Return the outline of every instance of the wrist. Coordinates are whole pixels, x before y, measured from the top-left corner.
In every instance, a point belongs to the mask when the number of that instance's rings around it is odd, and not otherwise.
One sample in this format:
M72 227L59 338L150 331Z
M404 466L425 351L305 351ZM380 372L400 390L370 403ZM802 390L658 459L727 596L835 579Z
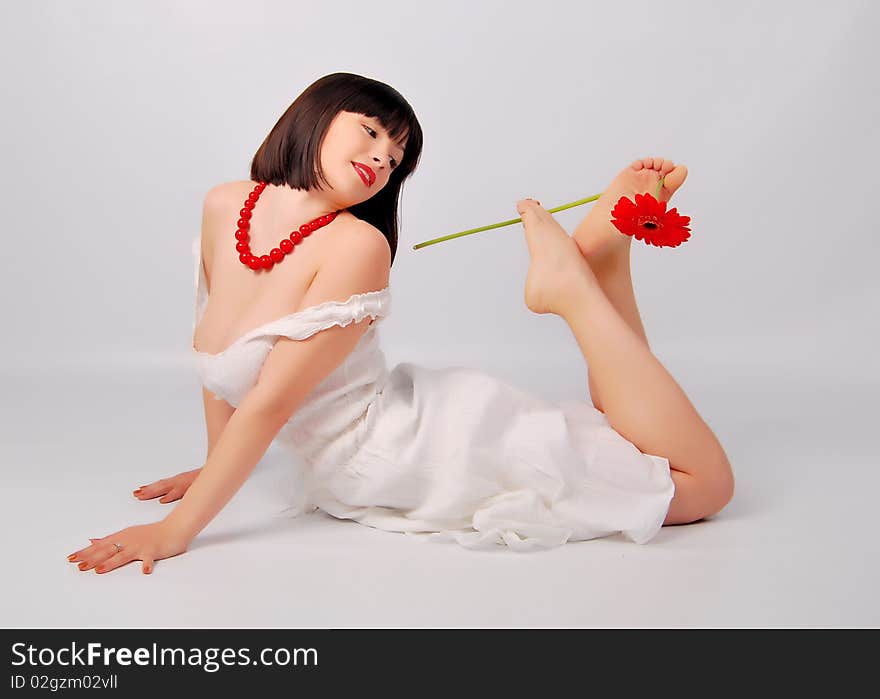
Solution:
M174 513L178 510L174 510L159 522L165 530L168 537L186 548L199 532L194 532L191 527L187 527Z

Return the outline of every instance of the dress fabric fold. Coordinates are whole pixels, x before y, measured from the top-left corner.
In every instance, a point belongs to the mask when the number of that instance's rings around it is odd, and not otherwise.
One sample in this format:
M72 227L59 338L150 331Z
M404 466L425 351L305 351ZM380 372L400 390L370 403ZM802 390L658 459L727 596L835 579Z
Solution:
M279 337L302 340L333 326L374 318L351 354L313 390L275 439L301 467L295 514L321 509L328 514L424 541L452 541L468 549L507 547L522 552L622 533L629 540L642 544L653 538L662 526L675 490L667 458L643 453L610 426L604 414L585 401L548 401L484 371L462 368L431 369L407 362L388 370L379 340L382 320L391 314L391 296L389 287L308 308L254 329L218 355L193 351L196 370L205 388L236 407L256 382L261 366ZM194 331L205 310L208 297L199 237L194 242L196 304Z

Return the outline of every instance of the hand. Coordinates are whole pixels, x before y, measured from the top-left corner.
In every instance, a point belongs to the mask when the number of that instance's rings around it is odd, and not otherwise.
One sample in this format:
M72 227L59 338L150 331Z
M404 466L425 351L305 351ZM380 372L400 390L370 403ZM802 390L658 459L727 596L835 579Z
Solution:
M80 570L87 571L94 568L96 573L108 572L135 560L143 561L142 569L144 574L151 574L155 561L175 556L186 551L189 543L163 521L154 523L129 527L103 538L91 539L91 545L72 554L67 558L71 562L78 562ZM114 543L119 545L123 548L118 550Z
M159 502L165 504L179 500L186 492L201 470L201 467L193 470L178 474L172 477L158 480L151 484L142 486L133 492L134 496L143 501L162 496Z

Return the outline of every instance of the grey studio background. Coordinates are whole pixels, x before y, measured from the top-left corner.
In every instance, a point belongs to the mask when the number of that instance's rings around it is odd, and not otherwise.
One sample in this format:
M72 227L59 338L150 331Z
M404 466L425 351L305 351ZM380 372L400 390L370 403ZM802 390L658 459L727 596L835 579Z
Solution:
M3 318L2 531L4 582L2 625L11 627L714 626L874 626L880 621L876 509L877 328L876 219L878 97L873 78L879 11L875 3L521 2L48 2L2 3L4 252L0 288ZM666 527L644 547L614 536L536 553L474 552L316 515L290 520L282 512L290 496L286 455L271 447L250 480L183 556L159 562L152 576L143 576L139 561L106 575L79 572L65 557L95 537L163 517L169 506L133 499L136 486L202 465L206 439L198 380L189 354L194 310L192 239L198 235L203 197L217 183L248 178L250 158L279 116L310 82L336 70L360 73L394 85L413 105L426 132L421 167L403 189L401 240L391 279L394 311L380 330L389 368L400 362L481 368L549 398L588 398L586 367L563 320L529 313L522 300L528 257L520 225L412 251L413 243L515 216L516 199L536 196L547 208L600 192L635 157L663 156L688 165L690 176L672 203L692 219L692 239L676 250L633 244L634 283L651 346L725 445L738 479L735 499L718 517L688 526ZM590 205L556 214L570 233Z

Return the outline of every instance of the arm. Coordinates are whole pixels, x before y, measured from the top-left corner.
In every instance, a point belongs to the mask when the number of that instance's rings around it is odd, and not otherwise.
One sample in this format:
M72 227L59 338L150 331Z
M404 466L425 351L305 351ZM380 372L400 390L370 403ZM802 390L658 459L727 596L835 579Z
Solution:
M231 192L238 194L238 188L233 185L232 190L229 184L221 184L208 191L203 202L200 243L201 249L202 268L205 274L206 290L210 295L209 259L212 259L212 232L225 221L229 214ZM211 392L202 386L203 402L207 435L207 452L206 459L209 458L226 425L234 412L234 408L225 401L215 398Z
M369 317L360 322L327 328L304 340L278 339L265 362L257 382L234 411L200 473L180 502L164 521L187 541L192 540L220 511L244 483L279 431L316 386L342 363L369 326ZM353 294L385 288L390 266L390 250L382 234L370 225L357 223L350 230L338 231L339 239L334 249L345 252L320 267L301 304L301 309L331 300L345 300Z
M210 457L217 443L227 424L236 410L224 400L217 399L210 391L203 387L202 390L207 436L207 454L206 459Z

